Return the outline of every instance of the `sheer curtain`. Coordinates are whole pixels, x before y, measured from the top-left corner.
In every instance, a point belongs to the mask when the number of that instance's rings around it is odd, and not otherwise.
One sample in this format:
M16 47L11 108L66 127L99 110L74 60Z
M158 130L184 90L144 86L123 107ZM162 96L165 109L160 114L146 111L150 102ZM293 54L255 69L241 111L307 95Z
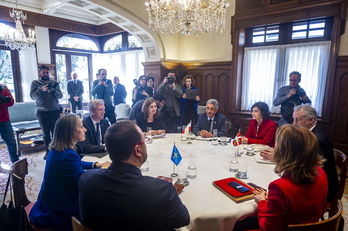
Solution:
M302 75L300 86L304 89L309 97L312 101L312 106L316 109L318 116L322 115L323 100L327 75L330 46L330 41L300 44L261 47L245 48L245 54L243 68L243 80L241 110L249 110L253 103L260 101L266 102L269 105L271 112L279 113L281 108L273 106L273 100L277 94L277 90L281 87L289 84L289 73L293 71L299 71Z
M36 49L34 48L24 48L26 49L21 49L19 52L20 65L21 73L21 78L23 98L23 102L33 101L30 96L30 90L31 84L33 80L38 79L37 58L36 53Z
M132 105L132 90L134 87L133 79L137 79L140 75L144 74L144 69L142 64L145 60L145 58L143 50L139 50L133 51L111 53L97 54L93 54L93 73L97 73L98 69L102 68L106 69L108 73L107 78L113 80L114 75L120 77L120 83L124 85L126 89L127 93L126 103Z

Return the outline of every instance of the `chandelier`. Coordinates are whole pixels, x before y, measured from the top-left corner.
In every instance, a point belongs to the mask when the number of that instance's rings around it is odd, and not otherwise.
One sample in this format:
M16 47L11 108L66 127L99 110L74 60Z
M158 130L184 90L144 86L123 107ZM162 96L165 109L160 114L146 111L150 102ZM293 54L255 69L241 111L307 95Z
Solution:
M23 30L22 23L27 18L25 14L20 10L13 9L12 12L10 10L10 17L14 19L16 26L15 30L7 31L5 35L5 45L9 47L12 50L20 50L27 47L33 48L36 41L35 34L34 30L29 30L29 36L27 37Z
M225 27L226 8L230 5L224 0L147 0L145 3L149 16L149 26L151 31L164 33L167 35L171 35L180 32L181 35L192 35L190 34L198 35L198 32L205 33L209 33L220 30L221 33Z

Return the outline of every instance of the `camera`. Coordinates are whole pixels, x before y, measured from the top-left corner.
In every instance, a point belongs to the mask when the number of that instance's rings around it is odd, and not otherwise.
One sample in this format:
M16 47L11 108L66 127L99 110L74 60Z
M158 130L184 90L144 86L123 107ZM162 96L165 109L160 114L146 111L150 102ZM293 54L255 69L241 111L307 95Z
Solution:
M0 103L4 103L2 102L6 103L10 103L11 99L10 97L2 95L0 95ZM1 85L0 86L0 94L5 88L6 90L6 87Z
M44 85L48 87L48 91L52 94L55 94L56 90L56 87L61 83L58 81L54 81L50 82Z
M139 92L141 92L145 90L145 88L139 85L139 83L137 79L133 79L133 82L137 88Z
M111 85L112 83L112 81L108 79L104 78L105 79L100 79L100 81L105 82L107 83L105 84Z
M173 84L174 82L174 78L172 77L166 77L168 80L169 81L165 84Z

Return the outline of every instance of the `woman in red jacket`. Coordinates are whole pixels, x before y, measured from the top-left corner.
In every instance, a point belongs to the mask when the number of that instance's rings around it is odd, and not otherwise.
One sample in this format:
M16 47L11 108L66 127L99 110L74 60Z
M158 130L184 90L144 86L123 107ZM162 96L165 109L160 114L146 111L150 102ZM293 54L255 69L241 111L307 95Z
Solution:
M250 120L249 126L246 134L243 138L242 142L246 144L261 144L268 145L274 147L275 136L277 124L270 119L270 115L269 108L267 104L263 102L258 102L251 106L252 116L252 120Z
M258 223L259 227L250 227L249 224L253 223L252 218L248 218L242 221L237 223L234 230L243 230L255 228L259 228L263 231L284 231L288 230L288 225L293 224L301 224L317 222L325 210L326 202L326 198L328 191L328 184L326 175L323 169L320 167L323 162L322 157L318 153L318 144L315 136L309 129L293 125L282 125L277 132L273 160L276 166L274 171L282 177L270 183L268 187L268 192L261 190L254 190L255 200L258 204ZM248 224L247 229L241 229L241 223Z

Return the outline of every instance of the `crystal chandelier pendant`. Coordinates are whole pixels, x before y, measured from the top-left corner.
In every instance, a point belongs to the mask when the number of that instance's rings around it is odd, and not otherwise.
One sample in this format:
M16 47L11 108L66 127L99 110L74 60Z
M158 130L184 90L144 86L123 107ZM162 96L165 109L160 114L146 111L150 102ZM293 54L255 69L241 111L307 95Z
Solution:
M225 27L226 9L230 4L224 0L149 0L144 3L149 16L149 26L150 30L168 35L179 33L182 35L192 35L190 34L198 35L199 32L204 33L211 33L220 30L221 33Z
M12 50L18 50L18 51L27 47L32 48L34 47L36 40L35 36L35 32L31 30L29 30L29 36L26 36L23 29L22 22L27 19L26 18L26 14L25 14L20 10L13 9L12 12L10 10L10 17L14 19L16 26L15 30L11 31L7 31L5 35L5 45L11 49Z

